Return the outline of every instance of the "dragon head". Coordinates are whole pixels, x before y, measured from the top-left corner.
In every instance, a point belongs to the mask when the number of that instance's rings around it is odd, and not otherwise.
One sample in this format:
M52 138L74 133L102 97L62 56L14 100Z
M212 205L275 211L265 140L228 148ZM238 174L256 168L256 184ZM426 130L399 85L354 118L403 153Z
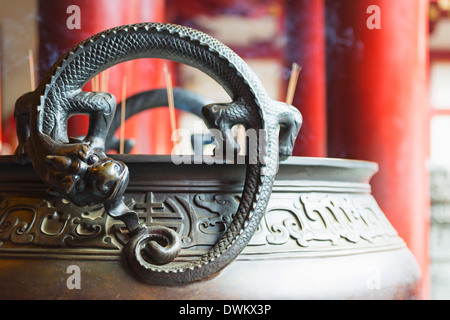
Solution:
M107 157L102 153L96 152L86 144L72 144L70 150L62 155L50 155L46 156L46 161L49 166L49 174L51 185L51 192L62 196L68 199L78 206L91 205L95 203L111 201L123 194L128 184L129 178L129 174L127 166L123 163Z

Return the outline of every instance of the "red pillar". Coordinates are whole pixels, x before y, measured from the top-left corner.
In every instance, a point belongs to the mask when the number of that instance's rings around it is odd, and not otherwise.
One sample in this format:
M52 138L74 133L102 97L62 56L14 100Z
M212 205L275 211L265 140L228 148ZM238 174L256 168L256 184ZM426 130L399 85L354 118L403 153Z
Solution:
M125 133L126 138L135 138L136 144L132 151L133 154L170 154L172 149L171 134L169 115L167 108L156 108L158 109L149 110L142 112L138 115L131 118L126 122ZM128 62L129 67L126 71L128 80L127 91L127 97L135 94L152 89L166 87L163 69L164 60L159 59L140 59ZM132 0L128 2L130 12L125 22L127 24L145 22L163 22L165 18L165 0Z
M132 0L128 1L118 0L79 0L75 2L68 0L39 0L39 7L39 73L41 78L58 58L62 54L76 44L94 34L116 26L146 21L162 21L164 17L164 0ZM127 96L156 87L161 87L161 81L153 74L147 75L148 70L157 70L157 74L163 72L159 62L146 60L144 64L135 60L114 66L110 69L108 91L114 95L119 103L122 96L122 87L124 76L127 76ZM146 114L126 123L126 138L135 138L137 142L133 153L152 153L156 137L155 133L151 134L149 122L153 120ZM69 135L75 136L86 134L88 122L86 116L79 116L69 122ZM72 14L67 12L67 8L75 3L80 9L81 29L68 29L67 20ZM157 122L160 123L165 121L169 124L167 116ZM87 84L85 90L91 90L91 85ZM171 145L170 139L168 143L162 142L167 145Z
M288 40L286 55L289 65L295 62L302 66L294 99L293 105L299 109L303 116L303 124L295 144L294 155L301 156L326 157L326 112L325 49L325 12L323 0L291 0L286 2L286 29Z
M122 24L123 16L126 6L124 2L119 0L100 0L96 1L82 0L75 2L80 9L80 29L69 29L66 22L73 13L71 11L67 12L67 8L75 3L71 0L39 0L39 38L38 63L37 67L41 79L44 76L56 60L66 51L81 41L102 30L118 25ZM76 116L69 121L69 136L82 136L87 132L88 122L87 116ZM111 75L112 79L116 78L122 74L121 68L116 68ZM110 88L117 88L117 84L112 81ZM85 90L91 90L90 84L88 84ZM111 10L114 6L115 10Z
M428 0L326 0L327 10L328 130L328 149L330 157L350 158L376 161L381 169L372 181L373 193L383 211L405 241L421 266L424 278L424 297L427 297L428 273L429 186L426 165L428 149L427 32ZM374 12L366 13L371 4L380 8L381 29L369 29L366 22Z

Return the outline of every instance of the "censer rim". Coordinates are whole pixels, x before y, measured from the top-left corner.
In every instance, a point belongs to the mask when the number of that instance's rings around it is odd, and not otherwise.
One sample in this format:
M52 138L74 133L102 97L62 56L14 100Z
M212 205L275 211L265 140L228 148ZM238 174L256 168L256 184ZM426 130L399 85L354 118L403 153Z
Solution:
M311 165L337 167L367 168L377 171L378 169L378 164L373 161L352 159L325 157L315 157L292 156L280 158L279 165ZM127 163L174 163L171 155L136 154L108 154L108 157ZM186 165L195 164L229 164L244 165L244 158L239 156L236 160L227 161L223 160L223 161L214 160L213 156L187 155L182 164ZM0 155L0 164L11 164L15 163L13 155ZM205 159L209 159L206 162Z
M347 166L358 167L364 167L378 170L378 164L373 161L355 159L351 159L327 157L288 156L290 157L280 157L279 165L313 165L336 166L349 167ZM111 158L128 163L143 163L172 162L172 155L133 154L108 154ZM205 164L209 163L222 164L244 164L244 157L239 157L236 159L229 161L211 161L215 158L211 156L199 155L186 155L184 164ZM206 159L210 161L203 161Z

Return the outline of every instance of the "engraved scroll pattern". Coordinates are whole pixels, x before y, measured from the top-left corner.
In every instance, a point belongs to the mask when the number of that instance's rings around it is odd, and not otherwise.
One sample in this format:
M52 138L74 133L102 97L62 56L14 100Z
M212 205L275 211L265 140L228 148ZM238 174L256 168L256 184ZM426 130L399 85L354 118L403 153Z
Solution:
M304 248L347 246L361 243L374 244L398 238L397 233L381 211L371 194L313 193L280 193L274 192L270 200L267 212L248 247L273 247L300 250ZM74 249L75 255L81 248L114 251L119 252L128 239L125 226L119 222L108 217L101 205L81 208L61 199L43 200L36 198L7 198L0 202L0 251L4 248L37 247L52 247ZM181 236L183 248L188 250L209 247L215 244L228 226L239 205L239 196L234 194L192 193L179 193L173 194L146 192L128 194L126 204L138 213L141 221L147 225L163 225L173 229Z
M111 243L110 238L106 234L105 224L106 220L104 215L102 206L88 208L79 208L69 202L59 199L51 201L34 198L9 198L1 202L0 207L0 248L5 247L29 246L48 247L66 247L70 248L85 247L90 247L100 249L118 249L115 245Z
M306 193L299 196L294 196L292 201L286 201L286 193L281 196L274 194L269 204L267 213L262 222L259 229L255 234L250 245L286 245L294 241L297 246L304 247L310 247L314 244L320 246L336 246L341 244L376 243L398 238L398 234L384 215L371 195L365 194L358 194L350 195L342 194Z

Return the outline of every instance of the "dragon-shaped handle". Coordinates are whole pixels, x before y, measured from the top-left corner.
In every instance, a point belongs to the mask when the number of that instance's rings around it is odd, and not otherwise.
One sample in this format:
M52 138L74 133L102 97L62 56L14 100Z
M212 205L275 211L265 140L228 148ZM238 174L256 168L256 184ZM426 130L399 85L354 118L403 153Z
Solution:
M270 99L257 77L242 59L222 43L199 31L176 25L156 23L144 23L113 28L95 35L72 48L57 61L35 91L26 94L17 100L15 112L18 130L19 145L15 153L17 161L24 163L31 160L36 172L50 188L50 192L66 198L78 205L90 205L103 202L107 214L123 221L128 228L131 238L124 250L129 264L139 277L149 283L171 285L201 280L217 272L231 262L245 248L265 213L278 165L279 155L290 156L302 119L300 113L292 106ZM202 114L216 141L221 148L216 148L216 152L236 151L238 145L229 131L235 124L243 124L248 131L253 131L253 143L249 143L244 188L238 209L226 231L220 239L207 253L196 260L187 262L177 261L176 257L181 248L179 237L173 230L163 227L148 228L140 224L136 213L128 208L123 201L123 195L128 184L128 170L125 164L107 157L105 153L105 140L116 106L115 98L108 93L94 92L84 92L80 89L97 74L116 64L137 58L163 58L186 64L201 70L218 82L231 97L232 103L210 104L203 107ZM89 132L83 140L67 138L66 121L72 114L88 113L90 117Z

